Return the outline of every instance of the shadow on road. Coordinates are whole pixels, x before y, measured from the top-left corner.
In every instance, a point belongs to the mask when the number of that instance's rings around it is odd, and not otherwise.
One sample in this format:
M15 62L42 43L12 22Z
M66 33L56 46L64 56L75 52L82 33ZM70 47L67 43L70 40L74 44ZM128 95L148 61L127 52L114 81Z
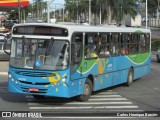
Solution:
M9 102L20 103L18 102L22 103L26 103L27 101L25 97L25 95L20 94L16 94L8 92L8 89L7 82L0 82L0 98L4 101Z

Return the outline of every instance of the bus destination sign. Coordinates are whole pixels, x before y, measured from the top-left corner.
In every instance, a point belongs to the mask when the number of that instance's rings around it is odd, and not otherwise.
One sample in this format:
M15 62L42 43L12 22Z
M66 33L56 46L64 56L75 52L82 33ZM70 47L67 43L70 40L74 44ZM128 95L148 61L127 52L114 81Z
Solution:
M68 30L64 28L53 27L47 26L17 26L13 28L13 34L16 35L39 35L54 36L61 36L65 37L68 36Z

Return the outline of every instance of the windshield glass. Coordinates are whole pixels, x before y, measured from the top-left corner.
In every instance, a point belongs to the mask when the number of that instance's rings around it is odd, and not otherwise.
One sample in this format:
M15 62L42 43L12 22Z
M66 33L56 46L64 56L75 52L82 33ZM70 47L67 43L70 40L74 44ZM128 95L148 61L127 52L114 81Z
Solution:
M51 40L35 39L17 38L13 38L12 42L11 51L10 66L18 68L38 69L45 70L60 70L67 69L69 62L69 44L68 42L64 40L60 40L50 39Z

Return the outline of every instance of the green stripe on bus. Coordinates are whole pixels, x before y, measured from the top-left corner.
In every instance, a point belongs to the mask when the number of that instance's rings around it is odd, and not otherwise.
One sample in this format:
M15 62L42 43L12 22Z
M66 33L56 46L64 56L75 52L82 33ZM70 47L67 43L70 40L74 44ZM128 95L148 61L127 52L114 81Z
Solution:
M78 67L78 71L84 73L88 71L90 68L91 70L91 66L92 68L94 64L96 64L97 59L89 60L87 60L83 59L79 68Z
M142 53L130 55L127 55L128 58L133 62L139 64L143 63L149 58L150 54L150 52L146 53Z
M143 33L141 30L137 30L133 33Z

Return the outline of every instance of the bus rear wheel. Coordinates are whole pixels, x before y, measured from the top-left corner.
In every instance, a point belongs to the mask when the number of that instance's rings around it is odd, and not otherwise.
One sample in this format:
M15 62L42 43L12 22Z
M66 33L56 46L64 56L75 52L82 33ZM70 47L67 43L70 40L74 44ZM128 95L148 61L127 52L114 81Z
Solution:
M133 81L133 70L134 69L130 68L128 74L126 86L128 86L128 87L132 85Z
M82 95L78 96L78 100L82 102L87 101L88 101L88 100L90 97L92 93L92 84L91 80L87 78L87 79L84 86L84 91Z

